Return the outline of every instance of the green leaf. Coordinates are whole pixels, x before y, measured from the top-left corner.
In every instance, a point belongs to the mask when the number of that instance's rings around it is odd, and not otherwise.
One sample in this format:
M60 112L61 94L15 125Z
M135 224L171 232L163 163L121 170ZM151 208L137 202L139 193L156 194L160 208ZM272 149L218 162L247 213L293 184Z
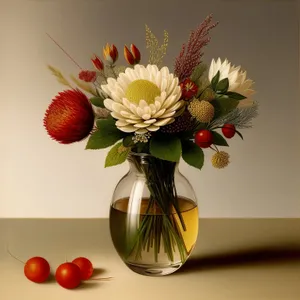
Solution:
M231 98L233 99L240 100L246 99L246 97L238 93L234 92L227 92L226 95Z
M214 131L212 131L213 137L213 144L221 146L229 146L227 142L224 137L220 134Z
M228 78L225 78L220 81L218 83L216 87L216 90L219 92L223 93L227 92L229 86L229 82Z
M125 162L126 159L130 151L130 148L127 148L123 146L122 142L120 142L116 144L111 148L106 157L105 163L105 167L108 167L117 165L122 163Z
M133 135L127 135L123 140L123 145L126 147L131 147L135 145L135 144L132 138L135 136Z
M198 91L196 97L196 98L200 98L199 97L204 91L206 89L211 86L211 84L207 77L205 76L206 77L202 77L195 81L195 83L198 87Z
M105 108L104 103L103 105L104 98L100 97L93 97L89 99L92 104L97 107Z
M204 155L203 150L194 143L195 142L189 141L183 141L182 144L182 157L185 162L190 165L196 168L200 169L203 167L204 161Z
M229 98L226 95L225 97L221 96L212 101L211 102L215 109L215 114L214 118L217 118L223 116L227 114L237 107L239 101L235 99Z
M243 136L240 132L235 129L235 132L239 135L242 140L243 140Z
M219 81L220 75L220 71L218 71L214 77L212 79L211 84L214 91L216 91L216 87Z
M113 145L118 141L124 136L124 133L117 129L115 125L115 121L112 119L109 119L105 120L97 120L96 122L98 129L92 133L90 137L86 146L86 149L101 149L106 148Z
M196 82L203 74L207 69L207 66L205 64L201 63L197 66L196 66L191 75L190 78L193 82Z
M135 149L134 147L135 152L140 153L149 153L149 143L145 143L139 142L136 144L135 145Z
M179 138L175 136L164 134L155 134L157 135L153 136L150 142L150 154L158 158L169 161L177 162L180 160L182 148L181 146L181 142Z

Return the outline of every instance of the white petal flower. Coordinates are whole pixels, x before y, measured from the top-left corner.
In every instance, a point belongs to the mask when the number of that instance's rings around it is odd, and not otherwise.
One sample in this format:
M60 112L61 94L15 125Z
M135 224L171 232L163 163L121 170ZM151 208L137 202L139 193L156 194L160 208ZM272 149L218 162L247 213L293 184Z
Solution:
M233 65L226 59L222 62L219 57L216 62L213 58L211 63L208 76L210 81L210 83L219 70L220 72L220 80L225 79L223 78L228 78L229 82L229 86L228 91L235 92L240 94L246 97L246 99L239 101L238 107L248 107L253 105L254 101L250 98L254 93L252 86L254 82L251 80L246 78L247 72L241 70L241 66L237 67Z
M184 105L184 101L180 100L181 94L181 89L179 85L179 79L170 73L168 67L163 67L160 71L156 65L149 65L146 67L137 64L134 68L127 68L124 73L120 73L117 79L109 78L107 84L101 85L102 90L109 96L104 101L104 106L110 111L112 116L117 120L116 125L119 130L126 132L134 132L138 134L142 134L159 130L160 127L174 122L174 118L181 113Z

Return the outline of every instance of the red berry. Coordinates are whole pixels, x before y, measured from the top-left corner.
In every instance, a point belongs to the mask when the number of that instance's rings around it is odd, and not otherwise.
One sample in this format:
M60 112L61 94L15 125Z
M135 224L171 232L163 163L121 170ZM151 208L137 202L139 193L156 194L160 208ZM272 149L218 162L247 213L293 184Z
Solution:
M91 262L91 261L84 257L78 257L71 262L75 264L80 268L81 272L81 280L87 280L92 276L93 272L93 266Z
M207 130L199 130L195 135L195 142L198 146L202 148L206 148L210 147L213 141L213 135L211 131Z
M50 274L50 266L48 262L44 258L40 257L33 257L28 260L25 264L24 269L24 273L27 278L31 281L35 282L36 283L40 283L45 282L48 278Z
M56 280L58 284L67 289L73 289L77 287L78 287L81 282L81 272L79 267L75 264L67 262L62 264L57 268L55 276Z
M235 134L236 133L235 126L232 124L225 124L222 128L222 132L225 137L228 138L232 138Z

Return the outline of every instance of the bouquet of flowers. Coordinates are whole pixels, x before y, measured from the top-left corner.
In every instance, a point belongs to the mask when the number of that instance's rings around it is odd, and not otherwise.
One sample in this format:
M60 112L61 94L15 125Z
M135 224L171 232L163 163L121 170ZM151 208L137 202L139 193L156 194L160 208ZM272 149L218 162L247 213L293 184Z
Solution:
M79 76L71 76L71 82L56 68L49 66L52 72L68 89L59 93L48 107L44 119L44 125L51 138L63 144L77 142L87 138L86 149L99 149L111 147L105 161L105 167L121 164L127 159L134 160L133 153L141 153L149 155L150 164L147 168L147 183L151 192L149 206L158 206L168 220L160 224L160 228L155 228L152 236L158 244L162 237L167 246L166 239L174 240L183 258L186 254L184 244L180 242L180 234L172 224L179 221L184 229L178 206L178 201L172 175L174 167L181 157L188 164L201 170L204 162L204 149L212 150L211 163L215 168L225 168L229 162L229 153L219 150L220 146L228 146L228 139L238 136L243 137L239 130L252 127L252 120L257 114L257 103L251 99L253 81L247 78L247 73L238 66L234 66L228 60L212 59L209 69L202 61L203 49L210 41L209 33L217 24L212 22L212 15L209 15L196 29L191 32L186 44L184 44L174 62L173 73L167 66L163 66L163 59L167 51L168 41L168 34L165 30L162 45L146 25L146 48L150 51L146 65L141 64L141 54L136 45L124 46L124 57L128 66L117 66L119 55L117 46L108 44L103 48L103 59L98 55L92 56L93 70L80 69ZM139 234L140 243L145 245L147 237L145 233L153 220L147 224L141 224ZM178 221L174 221L168 212L173 208L179 215ZM172 246L167 253L172 256ZM161 179L153 182L154 177Z

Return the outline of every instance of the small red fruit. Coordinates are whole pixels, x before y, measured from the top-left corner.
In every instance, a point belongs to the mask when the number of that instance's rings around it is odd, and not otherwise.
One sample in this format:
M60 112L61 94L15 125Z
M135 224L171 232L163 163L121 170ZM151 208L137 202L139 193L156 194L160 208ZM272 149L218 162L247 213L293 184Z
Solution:
M25 264L24 269L24 273L27 278L31 281L36 283L40 283L45 282L48 278L50 274L50 266L48 262L44 258L40 257L33 257L28 260Z
M225 124L222 128L222 132L225 137L228 138L232 138L235 134L236 133L235 126L232 124Z
M81 272L79 267L75 264L69 262L61 264L58 268L57 268L55 276L56 280L58 284L67 289L73 289L79 286L81 282Z
M210 147L213 141L213 135L211 131L203 129L203 130L198 131L195 135L195 143L201 148L206 148Z
M75 264L80 268L81 274L81 280L86 280L90 279L92 275L94 270L91 261L84 257L78 257L71 262Z

